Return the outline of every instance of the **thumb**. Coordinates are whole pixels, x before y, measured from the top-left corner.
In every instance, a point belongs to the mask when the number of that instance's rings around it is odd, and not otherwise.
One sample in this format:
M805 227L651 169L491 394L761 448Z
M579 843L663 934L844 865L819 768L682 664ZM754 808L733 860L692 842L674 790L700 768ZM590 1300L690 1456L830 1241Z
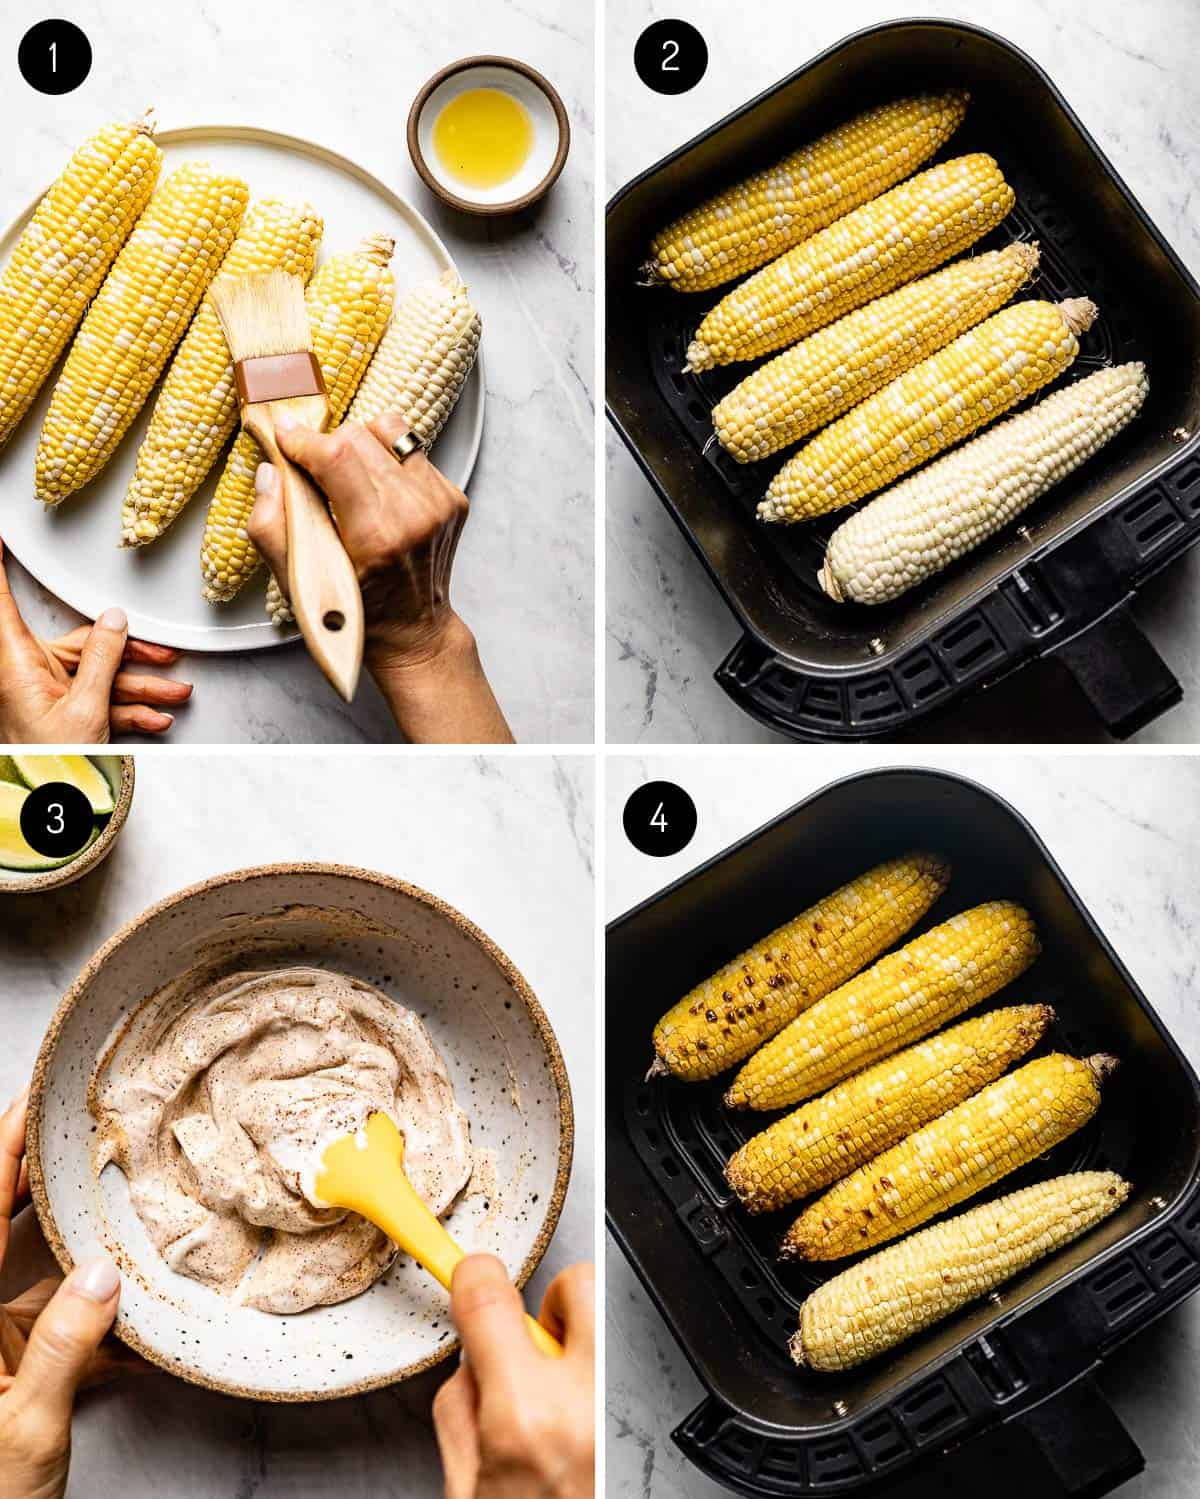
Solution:
M128 624L125 612L119 608L109 608L102 613L95 622L81 648L80 659L70 694L77 702L82 702L107 718L114 680L121 664L127 640Z
M69 1424L75 1393L116 1314L121 1280L115 1263L105 1254L99 1253L75 1266L34 1324L11 1391L29 1405L65 1427Z
M288 570L287 563L286 520L281 479L275 466L267 462L258 464L255 477L255 500L246 524L247 534L275 578L280 579L286 591Z

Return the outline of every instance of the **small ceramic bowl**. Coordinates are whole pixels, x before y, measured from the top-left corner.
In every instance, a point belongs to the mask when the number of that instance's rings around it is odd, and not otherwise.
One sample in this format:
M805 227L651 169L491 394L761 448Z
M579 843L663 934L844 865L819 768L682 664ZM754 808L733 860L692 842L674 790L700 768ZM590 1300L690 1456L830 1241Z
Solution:
M93 1121L86 1107L87 1082L108 1036L131 1010L183 970L218 955L223 968L320 965L364 978L420 1014L447 1064L457 1098L470 1120L472 1145L488 1153L495 1183L461 1198L444 1222L466 1251L495 1252L521 1287L538 1265L558 1221L572 1161L573 1119L569 1087L557 1041L538 1001L518 971L484 934L456 910L420 889L379 873L327 864L281 864L220 875L162 900L122 929L95 954L58 1006L37 1059L30 1098L27 1150L32 1195L42 1228L64 1271L99 1242L115 1255L124 1273L117 1334L147 1359L195 1383L241 1397L278 1401L318 1400L355 1394L415 1375L446 1358L457 1345L443 1289L403 1254L380 1281L354 1300L285 1317L250 1309L170 1270L154 1248L130 1202L126 1178L113 1165L97 1181L91 1166Z
M419 92L410 110L407 128L408 148L415 168L427 187L440 199L460 211L477 215L509 215L525 209L545 196L562 171L570 146L570 126L560 95L542 74L518 60L496 56L477 56L456 61L434 75ZM447 171L440 161L433 143L433 125L442 109L460 94L476 88L500 89L516 98L526 109L533 123L533 145L528 158L516 175L493 188L471 188Z
M97 839L76 858L60 867L40 872L0 869L0 895L39 893L71 884L99 865L111 852L128 816L134 790L135 772L133 756L103 755L91 757L108 780L113 790L115 805L107 823Z

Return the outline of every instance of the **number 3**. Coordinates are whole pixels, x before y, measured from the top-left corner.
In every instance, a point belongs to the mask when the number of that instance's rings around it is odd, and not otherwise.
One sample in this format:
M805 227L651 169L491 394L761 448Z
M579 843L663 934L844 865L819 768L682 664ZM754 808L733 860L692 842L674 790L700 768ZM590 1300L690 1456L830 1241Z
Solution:
M49 805L47 810L51 817L57 816L57 822L50 820L47 825L47 832L53 835L61 835L65 830L65 824L63 816L63 804L54 803Z
M661 69L663 72L670 71L679 71L675 59L679 56L680 47L678 41L668 40L663 43L664 58Z

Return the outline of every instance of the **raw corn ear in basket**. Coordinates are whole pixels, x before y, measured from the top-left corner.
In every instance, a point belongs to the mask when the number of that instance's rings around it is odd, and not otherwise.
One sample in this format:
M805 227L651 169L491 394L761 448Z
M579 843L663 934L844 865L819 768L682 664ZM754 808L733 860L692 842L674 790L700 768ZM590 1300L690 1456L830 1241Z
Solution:
M819 575L820 586L832 599L870 605L890 602L968 553L1095 454L1137 416L1149 391L1144 364L1135 362L1104 369L1046 397L886 491L841 524L830 539Z
M150 121L108 123L79 148L36 208L0 278L0 447L7 441L33 401L79 323L152 194L159 175L162 153L153 141Z
M655 235L641 273L644 284L666 284L679 291L692 292L716 286L753 270L897 183L935 153L961 123L969 96L962 90L912 96L867 111L690 210Z
M746 1142L728 1161L725 1176L744 1207L753 1213L770 1212L830 1185L1000 1076L1010 1064L1034 1048L1055 1017L1051 1007L1033 1004L999 1009L964 1022L894 1054L803 1105Z
M122 506L121 545L141 546L156 540L172 524L200 486L238 423L238 400L232 361L215 311L206 298L175 355L158 396ZM236 277L280 269L309 281L323 232L323 220L311 204L269 197L251 203L221 269L222 275Z
M1127 1200L1132 1186L1113 1171L1076 1172L1033 1184L922 1230L846 1269L811 1293L802 1305L798 1328L789 1345L796 1364L822 1372L840 1372L881 1354L998 1287L1049 1254L1059 1250L1107 1218Z
M1004 309L902 375L821 431L790 458L772 481L757 510L765 521L797 522L841 508L884 487L992 421L1065 372L1079 352L1078 336L1090 327L1099 309L1087 298L1070 298L1058 304L1030 299Z
M687 351L685 371L693 372L758 357L796 342L847 313L943 264L992 230L1012 208L1015 197L992 156L977 152L933 167L843 217L767 265L726 294L704 317Z
M86 314L57 381L42 431L36 459L36 495L45 505L55 505L83 487L103 469L143 405L232 244L247 205L247 184L200 161L181 166L156 189Z
M1117 1058L1101 1054L1082 1060L1056 1053L1028 1063L969 1098L844 1178L808 1207L787 1232L779 1251L786 1258L825 1261L856 1253L906 1233L1042 1155L1087 1123L1099 1108L1102 1085L1117 1067Z
M733 1080L724 1100L729 1108L778 1109L814 1096L871 1064L911 1044L1003 988L1030 966L1041 949L1033 921L1026 909L1009 901L992 901L958 914L884 957L806 1010L751 1056Z
M917 923L946 889L950 874L949 864L937 854L914 852L876 866L761 939L687 994L662 1016L653 1033L655 1056L650 1075L668 1073L689 1081L711 1077L740 1061L802 1011L857 972Z
M305 293L315 355L323 375L331 413L329 425L336 425L344 414L388 323L393 301L393 277L389 266L395 242L385 234L366 238L356 250L335 255L317 269ZM246 522L254 502L254 475L263 455L258 443L245 431L237 437L209 507L201 550L204 597L212 603L232 600L262 563L246 532Z
M353 399L345 420L367 423L389 410L405 414L413 434L428 448L434 443L455 407L477 355L481 334L481 320L458 273L450 268L437 277L413 287L398 299L392 320ZM274 576L269 583L266 603L267 615L275 625L290 622L293 616Z
M758 461L816 431L1004 305L1035 273L1039 256L1037 245L1017 242L1001 250L969 257L871 302L789 348L742 380L712 411L714 429L721 444L739 463Z

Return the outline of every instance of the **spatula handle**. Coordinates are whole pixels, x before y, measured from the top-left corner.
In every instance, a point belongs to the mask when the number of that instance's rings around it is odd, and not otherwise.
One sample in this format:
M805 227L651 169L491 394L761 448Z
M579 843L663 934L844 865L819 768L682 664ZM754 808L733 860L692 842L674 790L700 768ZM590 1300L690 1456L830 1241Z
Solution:
M291 605L305 642L317 665L347 703L353 699L363 658L364 620L361 592L355 570L343 546L322 493L304 471L292 463L279 450L266 407L247 407L243 425L254 435L281 476L287 530L288 584Z

